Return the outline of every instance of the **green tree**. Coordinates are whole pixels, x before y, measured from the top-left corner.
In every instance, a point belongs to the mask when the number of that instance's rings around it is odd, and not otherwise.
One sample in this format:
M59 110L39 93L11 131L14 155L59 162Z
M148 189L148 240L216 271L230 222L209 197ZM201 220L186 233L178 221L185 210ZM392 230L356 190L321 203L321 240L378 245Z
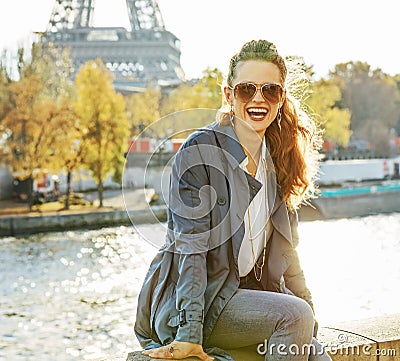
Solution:
M120 176L122 173L121 169L124 162L123 154L126 149L127 143L127 138L129 134L128 123L125 111L125 104L123 96L115 92L112 81L112 75L106 68L99 58L95 61L89 61L80 69L76 76L77 98L75 109L84 134L83 140L85 148L85 165L93 174L97 182L100 205L98 206L103 207L103 182L108 175Z

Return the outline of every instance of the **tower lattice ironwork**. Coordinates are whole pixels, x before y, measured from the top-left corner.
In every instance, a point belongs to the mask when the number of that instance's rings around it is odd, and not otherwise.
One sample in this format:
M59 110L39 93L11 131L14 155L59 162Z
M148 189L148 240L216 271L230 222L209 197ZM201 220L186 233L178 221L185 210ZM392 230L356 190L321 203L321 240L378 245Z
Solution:
M113 71L115 78L114 84L117 90L126 91L133 91L137 88L143 88L149 83L155 83L161 86L174 86L180 84L185 77L180 63L180 40L170 32L166 30L162 16L156 0L125 0L131 29L127 30L123 27L93 27L93 16L95 9L95 0L55 0L55 2L49 23L43 37L44 41L50 41L63 47L70 47L76 72L83 63L96 58L101 58L109 70Z

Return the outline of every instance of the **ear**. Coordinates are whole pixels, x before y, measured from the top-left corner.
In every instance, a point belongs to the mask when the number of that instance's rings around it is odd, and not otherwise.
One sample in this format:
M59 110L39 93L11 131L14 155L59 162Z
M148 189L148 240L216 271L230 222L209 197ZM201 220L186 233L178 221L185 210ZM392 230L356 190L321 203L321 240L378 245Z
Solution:
M283 105L286 99L286 90L285 88L282 94L282 97L279 103L279 107L280 109Z
M227 86L225 86L223 90L224 90L224 95L227 103L231 106L233 105L233 93L231 89Z

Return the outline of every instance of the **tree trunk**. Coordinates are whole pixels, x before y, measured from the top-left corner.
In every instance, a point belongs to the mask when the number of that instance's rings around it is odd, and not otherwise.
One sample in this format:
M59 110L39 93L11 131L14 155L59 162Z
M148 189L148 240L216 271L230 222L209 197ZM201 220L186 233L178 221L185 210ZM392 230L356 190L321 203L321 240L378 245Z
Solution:
M28 211L31 212L32 210L33 205L34 201L33 196L33 178L31 174L28 179Z
M65 209L68 210L69 210L70 202L71 184L71 181L72 175L70 170L68 170L67 175L67 185L66 192L65 205Z
M102 179L99 179L98 189L99 203L99 207L103 207L103 183Z

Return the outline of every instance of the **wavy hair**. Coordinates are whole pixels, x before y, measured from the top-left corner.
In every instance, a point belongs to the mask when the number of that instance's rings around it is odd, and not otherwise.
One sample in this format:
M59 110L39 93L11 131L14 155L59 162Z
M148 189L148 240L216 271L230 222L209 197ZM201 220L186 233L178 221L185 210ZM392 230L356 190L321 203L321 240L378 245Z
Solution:
M320 133L313 118L301 108L301 98L309 82L308 78L301 63L297 58L289 58L285 59L278 53L274 44L265 40L253 40L244 44L240 51L231 58L226 82L228 86L232 86L236 75L238 63L253 60L257 60L271 62L279 68L282 84L286 90L286 96L281 109L281 129L275 119L268 128L265 134L267 141L268 149L275 167L278 182L283 200L292 211L316 195L315 181L317 177L319 155L318 150L321 145ZM217 121L225 125L229 118L229 111L228 106L225 102L218 113Z

